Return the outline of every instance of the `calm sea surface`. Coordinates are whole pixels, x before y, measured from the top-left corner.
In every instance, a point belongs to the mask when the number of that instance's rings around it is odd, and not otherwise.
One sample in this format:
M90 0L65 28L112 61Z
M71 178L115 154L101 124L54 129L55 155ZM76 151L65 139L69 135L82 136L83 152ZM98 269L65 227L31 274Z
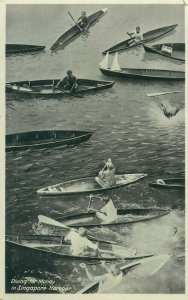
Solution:
M121 80L117 79L113 88L80 98L62 99L39 98L17 99L7 97L6 124L8 133L37 130L54 129L70 129L93 130L94 134L89 141L72 148L33 150L6 154L6 234L33 234L32 225L40 214L55 218L64 214L85 211L89 199L84 195L61 197L49 197L43 198L37 195L36 190L45 186L72 179L96 175L103 166L103 160L111 157L119 173L149 173L147 178L135 184L105 193L111 197L118 208L131 207L147 207L172 208L171 213L161 219L113 228L94 229L92 233L101 238L113 240L135 248L147 250L157 254L172 253L169 261L156 275L132 280L124 279L121 285L114 290L115 293L184 293L184 192L178 191L153 189L148 187L148 182L154 179L168 177L184 177L184 82L167 81ZM109 5L107 14L92 28L87 36L80 37L63 50L51 53L49 49L58 37L74 24L67 13L69 10L76 19L84 9L88 15L104 7L99 5L7 5L7 43L20 43L46 45L46 51L37 54L10 56L6 58L6 80L11 81L60 78L65 76L67 69L72 69L76 77L103 80L114 80L101 74L97 65L103 58L101 52L114 44L127 38L126 32L132 30L139 24L144 32L156 28L177 23L179 26L173 32L153 42L184 42L184 5L161 5ZM26 278L55 280L54 286L65 287L63 292L74 293L88 283L85 273L76 261L41 257L37 254L27 254L22 251L7 250L7 292L12 292L10 281L14 279L22 279ZM143 47L119 54L119 66L183 70L184 64L157 55L145 53ZM162 101L169 105L178 105L182 108L175 117L167 120L159 106ZM147 93L173 91L176 90L183 91L182 93L152 98L148 97ZM101 274L102 268L97 265L93 265L89 267L94 274ZM98 209L102 207L101 201L97 200L92 202L92 207ZM171 236L174 225L179 229L176 236ZM114 57L110 56L110 65Z

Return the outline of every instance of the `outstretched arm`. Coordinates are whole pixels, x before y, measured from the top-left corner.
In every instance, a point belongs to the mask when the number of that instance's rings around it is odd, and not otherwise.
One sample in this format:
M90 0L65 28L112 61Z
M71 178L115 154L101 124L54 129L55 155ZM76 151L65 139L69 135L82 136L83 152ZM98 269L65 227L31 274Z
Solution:
M131 33L127 32L128 35L131 36L135 33L133 32Z
M58 88L60 83L62 80L58 81L58 82L55 87L56 88Z

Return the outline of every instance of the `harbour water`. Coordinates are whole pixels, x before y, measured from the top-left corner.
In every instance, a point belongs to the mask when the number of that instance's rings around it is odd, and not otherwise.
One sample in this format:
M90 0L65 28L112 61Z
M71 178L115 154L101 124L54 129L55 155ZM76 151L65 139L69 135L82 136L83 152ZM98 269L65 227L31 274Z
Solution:
M41 197L35 192L40 188L67 180L96 175L103 166L103 161L110 157L113 161L119 173L149 173L147 178L135 184L103 193L112 198L116 207L151 207L168 208L172 210L170 214L161 218L148 222L110 228L94 229L91 232L100 238L117 241L134 248L148 250L157 254L169 253L173 255L167 264L155 276L123 280L122 284L114 289L114 293L184 293L184 220L184 211L185 205L184 192L169 190L148 188L148 182L160 178L175 178L184 176L184 124L185 120L184 101L184 82L155 80L123 80L106 77L99 72L98 64L103 58L101 52L114 44L127 38L126 32L133 30L135 26L140 25L143 32L167 25L178 24L176 30L152 43L173 42L184 42L184 5L107 5L108 12L89 32L88 36L81 36L63 50L51 54L50 47L57 38L74 24L67 13L69 10L75 18L81 14L82 10L86 10L88 15L104 7L100 5L7 5L7 43L16 43L46 45L45 52L26 55L14 55L6 57L6 81L13 81L60 78L64 77L68 69L72 69L77 78L87 78L101 80L116 80L112 89L102 91L80 98L33 98L27 99L11 98L7 94L6 133L51 129L70 129L91 130L95 132L88 142L69 148L30 150L6 154L6 234L33 234L32 225L40 214L54 218L63 214L76 213L86 210L89 200L85 195L50 197ZM87 284L88 280L83 269L79 266L79 262L45 257L35 253L7 249L7 292L27 292L23 289L12 291L12 279L23 280L46 280L49 293L74 293ZM145 53L142 46L119 54L119 64L123 67L135 67L183 70L184 64L153 54ZM162 101L168 105L180 105L180 111L171 120L165 117L160 107ZM173 91L182 91L182 93L165 95L158 97L147 97L149 93ZM103 272L101 265L91 265L90 269L95 275ZM91 205L95 209L101 208L103 204L100 200L94 200ZM175 225L179 229L175 237L172 233ZM50 288L49 280L55 281ZM109 58L111 64L113 56Z

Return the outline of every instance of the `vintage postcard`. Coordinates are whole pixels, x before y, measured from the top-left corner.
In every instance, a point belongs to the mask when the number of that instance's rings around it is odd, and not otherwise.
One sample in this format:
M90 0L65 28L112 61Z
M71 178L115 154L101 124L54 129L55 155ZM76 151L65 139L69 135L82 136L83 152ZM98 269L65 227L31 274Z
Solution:
M40 299L44 297L61 299L76 294L80 297L84 294L113 298L142 299L157 297L166 299L185 298L185 95L185 67L186 1L163 2L151 1L94 1L66 1L1 1L1 22L4 33L1 48L1 96L5 99L1 112L2 140L2 171L5 165L5 177L2 181L4 202L2 218L4 253L2 257L2 299Z

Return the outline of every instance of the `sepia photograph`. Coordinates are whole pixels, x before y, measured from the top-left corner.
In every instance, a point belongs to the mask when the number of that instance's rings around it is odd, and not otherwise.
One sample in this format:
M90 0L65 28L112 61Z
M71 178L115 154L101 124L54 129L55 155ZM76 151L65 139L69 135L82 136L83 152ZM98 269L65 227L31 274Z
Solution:
M185 58L185 5L181 4L151 4L109 3L53 3L7 3L5 15L5 105L6 109L5 118L5 255L5 293L8 299L13 299L14 294L28 295L47 294L122 294L126 295L161 294L185 294Z

